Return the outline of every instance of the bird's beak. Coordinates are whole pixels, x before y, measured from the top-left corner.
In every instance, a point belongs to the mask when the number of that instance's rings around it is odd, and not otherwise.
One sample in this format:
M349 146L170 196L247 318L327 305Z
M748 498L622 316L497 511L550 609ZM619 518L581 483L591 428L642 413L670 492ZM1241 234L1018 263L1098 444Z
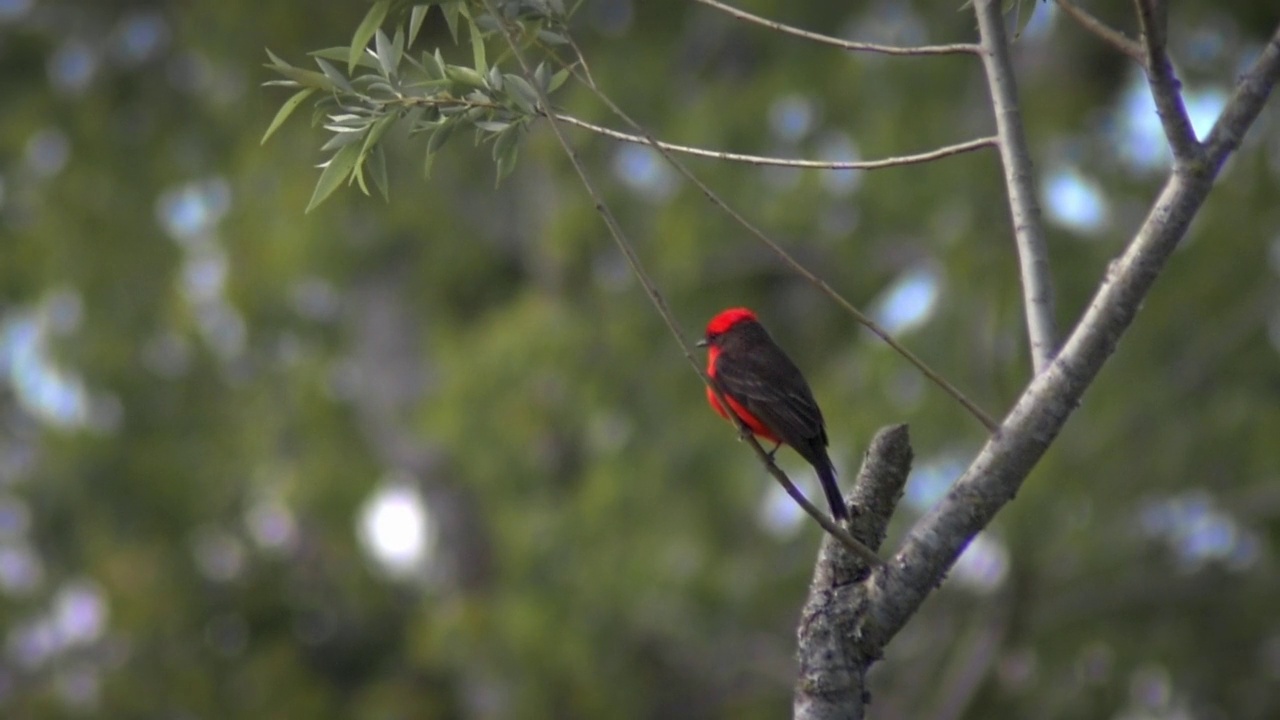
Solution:
M699 340L695 343L696 347L706 347L709 345L709 341L705 338Z

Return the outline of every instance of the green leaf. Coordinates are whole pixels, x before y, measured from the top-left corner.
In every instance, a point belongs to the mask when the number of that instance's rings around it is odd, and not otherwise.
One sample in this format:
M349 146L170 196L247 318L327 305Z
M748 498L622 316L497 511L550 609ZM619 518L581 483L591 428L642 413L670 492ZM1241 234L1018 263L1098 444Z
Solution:
M342 62L347 62L349 55L349 48L342 46L326 48L309 52L308 55L333 61ZM377 68L376 62L365 53L362 52L358 57L357 65L373 69Z
M401 63L405 46L405 38L403 30L398 28L393 36L392 45L392 65L398 69Z
M387 175L385 152L383 145L377 145L368 158L368 166L375 185L383 197L384 201L389 201L389 183Z
M386 16L391 4L390 0L380 0L373 4L355 31L347 56L348 66L348 73L353 72L356 65L368 45L369 41L380 27Z
M407 46L412 46L418 35L424 20L430 8L430 4L417 4L412 9L408 29Z
M459 2L443 4L440 6L445 18L446 22L455 45L458 43L458 21L462 8L463 3Z
M321 151L327 151L336 150L351 144L360 142L366 135L366 130L360 130L351 132L335 132L332 138L321 147Z
M312 196L304 212L308 213L331 195L337 188L351 173L360 154L360 144L350 144L340 149L325 165Z
M379 28L375 33L375 50L379 63L384 75L388 79L394 78L397 64L394 60L392 44L390 38Z
M568 44L568 39L562 34L547 30L538 30L537 37L544 42L550 45L564 45Z
M494 144L493 156L497 163L497 171L496 184L511 173L515 166L518 154L519 125L513 125L506 130L499 134Z
M488 87L483 76L479 74L474 70L466 66L450 65L445 68L447 77L457 82L474 87L484 89Z
M359 188L364 196L369 196L370 194L364 178L363 166L361 163L357 162L348 183L349 186L353 181Z
M566 81L570 74L569 68L564 68L552 76L551 80L545 91L548 94L555 91L557 89Z
M474 21L468 23L472 48L473 52L474 66L475 71L482 76L488 74L488 65L486 59L484 40L479 28Z
M376 147L380 147L378 144L385 132L395 123L397 116L393 114L389 114L380 118L374 122L365 138L361 153L362 158L369 155L370 151Z
M433 79L442 79L446 77L446 66L443 61L439 48L437 48L434 54L423 54L423 64L428 76Z
M492 153L493 159L498 160L503 156L511 151L511 146L517 143L519 138L519 125L513 124L509 124L496 135Z
M337 87L348 93L352 92L352 88L346 77L327 61L317 56L315 60L325 76L331 80Z
M458 122L450 122L441 125L430 137L427 144L427 150L428 154L433 154L439 151L449 139L458 125Z
M272 63L266 67L272 67L277 69L282 68L288 68L293 67L288 63L275 54L269 49L264 49Z
M424 179L429 179L431 174L432 167L434 163L435 155L433 152L428 149L425 154L423 166L423 175Z
M309 87L335 93L339 88L333 81L322 73L289 66L268 66L291 80L295 81L304 87Z
M315 92L316 88L306 88L296 93L285 101L269 125L259 144L264 144L293 112L304 101Z
M507 73L504 77L511 97L527 112L531 114L535 113L539 100L536 90L521 76Z

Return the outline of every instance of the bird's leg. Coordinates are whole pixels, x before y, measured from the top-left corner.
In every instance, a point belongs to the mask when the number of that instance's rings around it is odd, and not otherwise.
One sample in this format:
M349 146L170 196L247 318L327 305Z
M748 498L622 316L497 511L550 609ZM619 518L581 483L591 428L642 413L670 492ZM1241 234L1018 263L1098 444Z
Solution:
M777 441L772 449L768 451L767 455L770 462L773 463L775 462L775 457L776 453L779 449L782 443L781 441Z

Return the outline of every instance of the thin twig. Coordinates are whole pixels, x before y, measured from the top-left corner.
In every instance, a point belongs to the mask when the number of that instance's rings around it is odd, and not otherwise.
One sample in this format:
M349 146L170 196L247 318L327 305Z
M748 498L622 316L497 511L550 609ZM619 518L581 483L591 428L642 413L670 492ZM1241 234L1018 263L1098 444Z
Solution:
M757 165L829 170L872 170L923 163L988 147L997 147L998 137L991 136L946 146L922 153L865 161L823 161L791 159L725 152L655 141L660 148L674 152L726 161L740 162ZM383 100L362 98L381 107L399 106L403 107L426 106L501 109L501 104L464 98L447 98L402 96L394 99ZM555 113L558 121L624 142L646 145L651 143L643 137L625 133L602 126L562 113Z
M1027 329L1034 372L1039 373L1050 363L1057 348L1057 336L1050 265L1029 151L1021 120L1016 87L1001 10L1002 0L975 0L974 7L983 49L983 63L992 100L1020 267Z
M679 325L653 281L646 273L638 256L606 202L594 186L553 113L548 116L550 128L565 152L614 239L653 303L675 337L686 357L707 386L711 387L724 407L729 407L729 403L721 391L710 379L695 359ZM750 444L766 466L770 473L799 504L809 514L826 530L850 550L875 567L883 564L877 555L812 505L777 466L741 421L730 413L739 432ZM540 105L545 111L552 105L523 55L509 27L504 23L501 27L505 39L526 80L535 91ZM501 18L492 5L492 0L482 0L491 17Z
M1187 163L1197 159L1201 150L1185 107L1181 93L1181 84L1177 77L1167 50L1166 8L1159 6L1160 0L1135 0L1144 51L1147 59L1146 66L1148 81L1161 123L1176 163Z
M952 145L921 153L867 161L827 161L791 159L724 152L674 144L655 140L657 147L672 152L727 161L743 162L756 165L831 170L871 170L923 163L967 152L997 145L997 137L991 136ZM585 121L566 114L556 114L557 120L619 141L650 146L650 141L641 136L625 133Z
M980 50L979 46L972 44L950 44L910 47L896 46L850 41L804 30L754 15L714 0L693 0L699 3L719 10L736 18L768 28L775 31L850 51L879 53L892 55L911 56L964 54L978 54Z
M1058 7L1071 17L1085 29L1118 51L1132 59L1145 69L1147 65L1146 53L1140 43L1111 27L1078 5L1072 0L1055 0Z
M574 76L621 119L635 130L679 172L702 192L712 203L772 250L780 259L848 312L854 319L887 344L971 413L990 432L995 432L999 426L985 411L898 341L876 322L866 315L793 257L788 252L752 223L726 203L720 196L695 175L678 159L665 149L640 125L598 88L572 66L568 65ZM571 36L568 43L573 48L585 70L585 62Z

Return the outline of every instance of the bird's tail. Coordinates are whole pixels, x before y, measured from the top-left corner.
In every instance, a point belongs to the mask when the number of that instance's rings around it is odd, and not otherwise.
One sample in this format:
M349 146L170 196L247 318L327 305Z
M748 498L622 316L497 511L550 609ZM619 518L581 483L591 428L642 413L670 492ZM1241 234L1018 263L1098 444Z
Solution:
M814 464L821 485L831 509L833 515L837 521L842 522L849 519L849 514L836 479L836 475L829 458L823 457L820 462Z

